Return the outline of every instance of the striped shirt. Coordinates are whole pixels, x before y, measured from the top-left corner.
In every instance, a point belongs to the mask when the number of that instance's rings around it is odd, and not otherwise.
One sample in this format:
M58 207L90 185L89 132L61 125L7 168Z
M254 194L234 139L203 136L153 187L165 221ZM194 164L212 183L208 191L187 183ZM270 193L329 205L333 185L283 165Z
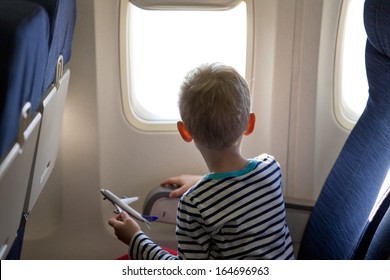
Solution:
M282 179L279 165L272 156L264 154L250 161L244 169L232 172L208 174L182 196L178 205L176 233L178 244L178 256L173 256L162 249L141 232L136 235L130 244L129 254L132 259L294 259L292 242L285 218L285 207L282 192Z

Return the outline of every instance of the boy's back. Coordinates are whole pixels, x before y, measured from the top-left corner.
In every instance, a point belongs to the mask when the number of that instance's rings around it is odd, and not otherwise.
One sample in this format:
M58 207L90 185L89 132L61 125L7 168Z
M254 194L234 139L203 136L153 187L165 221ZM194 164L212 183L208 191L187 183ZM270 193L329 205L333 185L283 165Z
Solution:
M281 190L282 183L280 169L278 164L270 155L263 155L250 161L246 168L235 172L217 173L207 175L196 185L184 194L179 205L177 235L179 246L179 253L182 258L201 259L289 259L293 258L293 251L291 237L285 222L285 208Z

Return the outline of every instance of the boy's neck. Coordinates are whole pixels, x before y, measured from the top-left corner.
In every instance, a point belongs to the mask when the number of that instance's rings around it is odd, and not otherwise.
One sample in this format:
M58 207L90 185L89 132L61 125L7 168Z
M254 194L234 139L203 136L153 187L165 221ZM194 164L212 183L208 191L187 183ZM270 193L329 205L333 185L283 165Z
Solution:
M249 161L243 157L240 152L240 147L233 147L222 150L213 150L205 148L199 147L198 148L202 155L209 169L210 173L218 173L236 171L240 170L246 167Z

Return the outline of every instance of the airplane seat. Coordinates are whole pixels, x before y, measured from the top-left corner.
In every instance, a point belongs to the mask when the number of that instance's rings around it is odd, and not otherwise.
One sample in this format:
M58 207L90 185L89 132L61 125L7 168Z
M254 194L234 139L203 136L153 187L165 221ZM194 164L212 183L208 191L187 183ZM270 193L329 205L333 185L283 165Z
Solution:
M368 37L366 49L366 68L369 87L369 96L366 107L362 115L351 132L327 178L312 212L305 230L298 255L298 259L357 259L357 252L361 251L361 240L365 239L367 230L370 225L370 213L375 207L375 202L386 177L390 169L390 16L390 0L366 0L364 10L364 21ZM376 242L382 243L380 235L375 235ZM362 255L367 255L364 251Z
M386 260L390 259L390 209L388 206L383 218L380 222L369 246L366 254L365 259L374 260Z
M48 48L48 36L49 24L48 17L44 9L38 5L27 1L6 1L0 0L0 62L0 259L5 259L16 237L22 214L27 192L28 186L41 120L41 114L36 112L43 88L44 72L46 67Z
M0 68L2 76L0 82L1 89L0 104L0 112L1 116L0 125L0 157L4 156L5 152L9 150L16 138L18 127L20 113L22 108L27 102L31 103L30 111L33 112L37 109L43 87L43 77L46 65L47 57L48 23L47 15L42 14L42 8L36 5L31 5L22 1L17 4L21 7L12 7L11 2L15 5L14 1L8 1L0 0L3 9L1 11L1 34L2 38L1 51L1 61ZM28 26L21 21L25 17L33 23L35 30L43 29L40 34L33 38L34 34ZM24 73L20 71L20 67L24 67L28 73ZM34 11L38 11L42 16L35 16ZM28 40L34 41L29 46Z
M48 179L54 167L56 161L59 146L63 115L64 111L70 76L70 70L66 68L71 56L71 49L76 18L76 0L28 0L43 6L48 14L50 22L48 58L46 68L44 80L44 92L40 104L39 110L42 115L42 121L32 175L29 188L29 199L26 203L25 208L25 213L30 213Z
M361 244L355 254L355 259L368 259L372 260L381 259L390 259L390 208L389 210L390 202L390 187L388 187L386 192L378 203L378 206L374 214L370 219L370 222L367 227L366 232L359 243Z
M54 167L57 155L60 140L60 136L70 74L70 70L64 67L70 60L73 35L76 17L76 0L28 0L32 5L39 6L45 12L47 19L47 36L46 45L43 49L46 53L43 70L39 75L43 76L42 86L39 93L37 105L33 108L41 117L37 143L35 146L34 156L31 168L28 169L29 173L29 177L27 191L24 199L23 214L19 224L18 234L6 259L19 259L21 254L25 229L27 218L38 198Z

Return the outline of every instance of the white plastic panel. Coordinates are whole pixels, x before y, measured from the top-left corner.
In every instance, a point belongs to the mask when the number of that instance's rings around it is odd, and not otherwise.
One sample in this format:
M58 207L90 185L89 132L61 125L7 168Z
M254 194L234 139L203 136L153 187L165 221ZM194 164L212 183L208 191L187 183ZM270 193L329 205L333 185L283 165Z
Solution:
M70 75L70 70L67 68L59 83L60 85L57 91L56 87L51 88L43 101L42 112L42 123L40 131L33 176L29 192L30 192L29 200L25 207L25 210L28 214L32 209L49 177L54 167L57 157L62 125L63 115L67 93Z
M176 224L177 207L179 200L178 198L169 198L169 194L175 187L156 187L149 193L145 200L143 210L143 214L149 216L154 216L158 217L157 222Z
M41 123L41 114L37 113L23 134L24 142L22 148L17 142L0 165L0 251L0 257L1 259L5 258L12 244L16 237L23 211L33 159L38 136L40 121Z

